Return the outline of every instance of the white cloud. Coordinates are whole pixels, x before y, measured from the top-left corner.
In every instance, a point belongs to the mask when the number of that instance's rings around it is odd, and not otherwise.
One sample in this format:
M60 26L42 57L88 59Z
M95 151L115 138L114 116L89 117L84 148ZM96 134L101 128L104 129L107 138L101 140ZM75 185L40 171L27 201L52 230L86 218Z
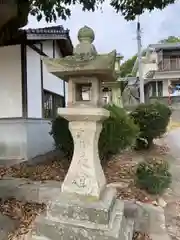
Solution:
M43 20L39 23L37 23L36 19L31 16L29 18L29 22L27 27L41 27L55 25L62 25L66 28L70 29L70 33L73 44L77 44L77 38L76 36L78 31L82 26L87 25L93 28L95 32L96 36L95 43L96 47L99 52L108 52L114 49L123 54L127 58L131 56L136 53L137 49L136 36L136 21L130 22L125 21L121 14L116 14L114 10L107 4L104 4L103 9L103 13L99 10L93 13L91 12L82 12L81 8L77 6L72 7L72 14L71 18L66 21L59 19L56 23L52 23L48 24ZM171 35L180 35L180 29L179 25L180 15L179 16L180 8L180 2L178 1L177 3L169 6L163 11L155 11L151 13L145 13L140 17L142 32L142 39L143 47L151 43L155 43L159 40L167 37Z

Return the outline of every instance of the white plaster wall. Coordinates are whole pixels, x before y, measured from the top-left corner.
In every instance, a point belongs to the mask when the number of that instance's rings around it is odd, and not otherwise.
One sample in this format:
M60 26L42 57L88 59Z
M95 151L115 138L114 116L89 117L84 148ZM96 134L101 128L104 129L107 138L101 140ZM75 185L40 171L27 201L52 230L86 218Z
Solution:
M20 45L13 45L15 46L0 47L0 118L15 117L21 117L22 115L22 99L21 78L22 80L21 73L21 50Z
M41 83L41 78L40 55L35 51L29 47L27 45L27 79L28 99L28 117L31 118L42 118L42 102ZM40 48L40 43L39 45L35 45L39 48Z
M156 72L154 76L154 79L179 79L180 77L180 71L164 71L162 72Z
M18 119L0 119L0 163L3 159L3 161L13 160L15 164L15 162L27 160L39 155L43 154L54 149L54 143L52 138L49 134L51 127L49 120L31 119Z
M64 96L63 83L63 81L55 76L49 73L48 72L46 67L43 63L43 79L44 89L45 89L60 95L63 96ZM51 41L44 41L43 44L43 52L49 56L49 57L53 57L53 42ZM57 49L55 55L56 58L60 57L57 51Z
M150 55L146 57L142 57L142 68L143 76L145 79L145 75L150 71L159 69L158 68L157 63L157 53L155 52L153 52L149 54ZM139 76L139 72L137 70L137 76Z
M146 63L142 62L142 66L143 78L145 78L147 73L150 71L155 70L157 70L157 64L155 63ZM137 76L139 76L139 72L137 70Z
M41 120L31 119L33 120L29 120L24 124L26 124L27 140L27 159L30 159L36 156L41 155L45 153L53 150L54 146L54 141L52 137L51 137L49 133L51 129L51 126L50 121L46 120Z
M26 134L25 127L22 123L23 119L0 119L0 160L21 160L26 159L26 153L27 149L26 142Z
M155 52L151 52L151 53L148 58L149 61L151 61L155 60L157 63L157 53Z
M35 51L29 47L27 45L27 75L28 97L28 117L31 118L42 118L42 105L41 86L41 79L40 60L40 55ZM44 89L57 94L64 96L63 83L63 81L49 73L48 72L45 65L43 63L43 87ZM49 57L53 57L53 42L52 40L50 41L46 41L42 42L43 48L43 52L49 56ZM56 45L55 57L60 57L60 53L57 48L57 46ZM40 49L40 44L35 45ZM67 82L66 84L66 94L67 92ZM67 101L67 95L65 100Z

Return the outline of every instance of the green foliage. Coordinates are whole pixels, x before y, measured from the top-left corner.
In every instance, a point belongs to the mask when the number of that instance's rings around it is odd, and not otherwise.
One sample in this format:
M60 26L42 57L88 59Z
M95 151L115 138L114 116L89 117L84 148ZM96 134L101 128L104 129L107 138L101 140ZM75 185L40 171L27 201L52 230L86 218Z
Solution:
M69 130L68 123L69 122L65 119L59 116L60 117L58 117L52 121L52 126L50 134L53 138L55 143L56 148L60 149L65 155L68 159L70 161L72 157L74 149L73 139L71 134Z
M19 28L25 26L27 23L28 15L30 14L36 17L39 22L44 16L47 22L55 21L59 18L65 20L71 16L71 9L72 5L76 5L77 4L82 6L83 11L94 11L99 8L102 8L103 3L105 3L105 0L45 0L17 0L18 12L17 16L11 19L8 23L4 24L3 29L0 33L1 39L0 37L0 42L6 41L6 39L9 39L9 36L16 36ZM121 12L121 13L127 21L135 20L136 16L141 15L145 10L151 11L155 9L163 9L170 4L174 4L175 0L150 0L152 1L144 0L140 0L136 1L130 0L110 0L109 4L117 13Z
M136 183L138 186L139 187L147 191L148 193L153 194L162 194L165 189L169 187L170 183L171 183L172 177L169 171L169 166L167 162L161 159L156 159L152 158L154 159L148 159L148 160L138 164L138 166L136 172Z
M166 39L160 40L159 43L179 43L180 41L180 37L172 36L170 36Z
M133 76L132 74L132 70L135 62L137 58L137 55L134 55L134 56L127 60L123 63L121 64L120 69L120 78L131 77L136 75L136 74L135 72ZM121 96L122 96L124 91L127 87L128 86L128 82L126 79L125 81L121 81L120 80L119 85L121 92Z
M115 105L109 105L105 108L110 111L110 117L103 122L103 127L102 131L100 135L99 144L99 151L100 157L103 161L104 160L108 159L111 155L118 153L119 151L124 149L134 144L137 135L139 130L137 126L138 125L135 125L133 121L127 114L124 109L119 107Z
M120 77L126 77L126 76L131 74L134 64L137 58L137 55L135 55L123 63L120 67L120 72L121 70Z
M37 16L38 20L42 19L42 15L45 15L47 21L52 21L57 19L57 17L62 17L60 18L65 19L71 15L70 5L71 6L76 4L80 4L82 6L82 10L94 11L98 8L101 7L105 0L78 0L80 1L74 0L49 0L51 1L43 0L30 0L30 13ZM129 0L111 0L110 5L114 8L116 12L121 12L123 16L124 16L126 20L134 20L138 14L139 15L140 15L146 10L152 11L156 8L161 10L165 8L166 6L175 2L175 0L150 0L152 1L142 0L135 1Z
M133 120L129 117L124 110L114 105L105 107L110 111L110 117L103 122L103 126L99 141L99 154L102 161L107 161L108 157L133 144L136 138L138 131L138 127L134 124ZM74 146L72 137L68 127L68 121L61 117L59 117L52 121L52 128L50 133L54 139L56 147L62 150L68 159L71 160L73 152Z
M121 97L122 96L124 91L127 87L128 85L128 81L120 81L119 84L120 89L121 93Z
M153 139L159 137L166 132L166 129L170 119L171 113L171 111L169 107L163 104L156 102L157 103L149 104L141 104L133 111L132 111L130 115L133 119L136 125L137 123L140 129L140 132L136 142L136 147L137 149L148 148L152 145Z

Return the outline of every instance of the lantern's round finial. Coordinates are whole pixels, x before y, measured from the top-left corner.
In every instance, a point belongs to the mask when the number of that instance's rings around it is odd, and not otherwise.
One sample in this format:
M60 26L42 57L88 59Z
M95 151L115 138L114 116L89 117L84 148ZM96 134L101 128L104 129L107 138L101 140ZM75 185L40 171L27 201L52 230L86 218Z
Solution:
M95 35L93 29L92 29L87 26L85 26L79 30L78 35L78 39L80 42L87 41L90 43L92 43L94 41L95 37Z

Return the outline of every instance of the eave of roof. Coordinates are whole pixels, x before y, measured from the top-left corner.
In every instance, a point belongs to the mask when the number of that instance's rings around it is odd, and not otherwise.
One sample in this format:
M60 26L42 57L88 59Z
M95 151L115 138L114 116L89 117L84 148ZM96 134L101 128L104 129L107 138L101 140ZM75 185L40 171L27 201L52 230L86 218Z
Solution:
M168 49L170 50L175 49L180 49L180 43L162 43L158 44L151 44L147 47L150 49L157 50L165 49L163 50Z
M27 39L39 40L40 39L67 39L69 36L69 29L64 29L62 25L58 25L56 26L41 28L25 28L21 30L24 31L25 31L27 36Z
M60 43L58 45L63 47L64 49L64 56L68 55L72 55L73 51L73 47L72 42L69 35L69 30L67 29L65 30L62 25L58 25L58 26L47 27L41 28L23 28L19 29L16 35L11 37L11 39L10 39L3 44L4 45L9 45L13 44L13 41L19 43L23 41L34 41L51 40L55 40Z

